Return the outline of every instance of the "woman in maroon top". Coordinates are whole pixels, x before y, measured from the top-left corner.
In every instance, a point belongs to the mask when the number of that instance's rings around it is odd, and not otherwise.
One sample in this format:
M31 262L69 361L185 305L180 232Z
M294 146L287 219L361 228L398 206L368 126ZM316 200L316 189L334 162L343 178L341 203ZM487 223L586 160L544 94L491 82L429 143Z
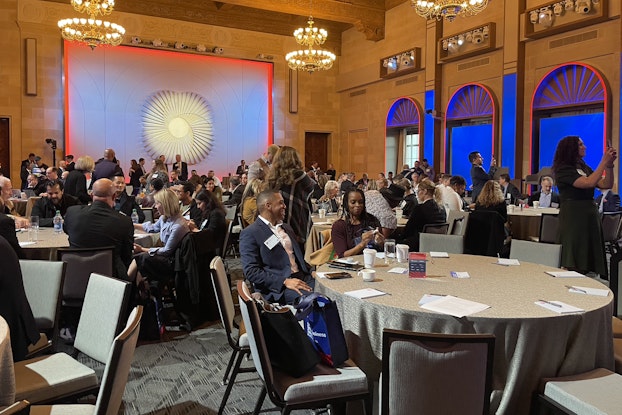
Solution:
M344 197L344 214L342 218L334 223L332 227L331 236L335 251L338 257L346 257L361 254L364 249L369 245L373 245L374 249L382 249L384 242L384 238L380 230L380 222L376 217L366 212L365 207L365 197L363 191L356 189L352 189L347 192Z

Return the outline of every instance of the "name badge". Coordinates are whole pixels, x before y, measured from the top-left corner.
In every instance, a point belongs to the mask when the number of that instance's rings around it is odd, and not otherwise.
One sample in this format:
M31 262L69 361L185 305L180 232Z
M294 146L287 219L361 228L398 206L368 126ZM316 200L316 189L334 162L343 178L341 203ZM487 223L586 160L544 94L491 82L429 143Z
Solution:
M580 174L582 176L587 177L587 174L581 169L577 169L578 174Z
M273 234L272 236L267 239L264 243L264 245L270 249L270 250L274 248L279 242L280 244L279 238L275 235Z

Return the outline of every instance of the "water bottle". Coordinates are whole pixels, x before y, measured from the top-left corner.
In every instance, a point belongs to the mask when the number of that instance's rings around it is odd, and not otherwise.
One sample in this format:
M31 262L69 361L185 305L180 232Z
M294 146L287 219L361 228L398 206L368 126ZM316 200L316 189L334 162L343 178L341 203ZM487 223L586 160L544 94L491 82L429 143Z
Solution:
M53 225L55 234L56 233L62 233L63 223L63 219L59 210L56 210L56 213L53 219Z
M134 224L139 223L139 218L136 209L134 209L132 210L131 219Z

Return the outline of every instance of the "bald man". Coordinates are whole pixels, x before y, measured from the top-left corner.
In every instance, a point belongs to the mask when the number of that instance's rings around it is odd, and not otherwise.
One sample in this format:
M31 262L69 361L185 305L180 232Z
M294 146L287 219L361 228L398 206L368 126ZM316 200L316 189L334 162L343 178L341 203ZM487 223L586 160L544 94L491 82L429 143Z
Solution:
M115 247L115 262L114 277L124 280L128 280L127 269L132 260L133 238L134 231L131 219L127 216L114 210L115 200L115 187L110 179L104 178L96 181L93 186L93 203L88 206L74 206L68 209L65 216L64 229L69 237L70 246L77 248L93 248L111 246Z
M99 179L104 178L112 179L115 176L123 175L123 172L121 168L117 163L115 154L115 150L109 148L104 151L104 157L96 162L94 170L92 174L92 184Z

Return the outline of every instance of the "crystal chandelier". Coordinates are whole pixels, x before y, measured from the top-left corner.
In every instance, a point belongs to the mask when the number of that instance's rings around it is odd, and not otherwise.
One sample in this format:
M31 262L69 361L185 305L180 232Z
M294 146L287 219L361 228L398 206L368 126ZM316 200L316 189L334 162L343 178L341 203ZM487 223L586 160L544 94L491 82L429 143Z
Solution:
M411 4L419 15L428 19L435 19L439 20L444 19L450 22L454 20L456 16L470 16L478 14L487 7L489 0L464 0L460 1L454 0L434 0L430 1L424 0L411 0Z
M329 51L320 49L314 49L314 45L322 45L325 41L328 35L327 31L323 29L319 29L313 26L313 18L311 15L308 20L308 26L305 28L298 28L294 33L294 38L299 45L306 47L305 49L298 50L288 53L285 57L288 63L289 68L293 70L303 70L312 73L318 70L327 70L331 68L336 58L335 54Z
M59 20L58 25L61 30L61 34L64 39L72 41L76 41L85 43L93 49L100 45L104 45L117 46L122 42L125 29L120 25L99 19L97 17L111 14L113 10L115 1L113 0L71 0L71 3L75 10L81 13L87 14L89 18L81 17L77 17Z

